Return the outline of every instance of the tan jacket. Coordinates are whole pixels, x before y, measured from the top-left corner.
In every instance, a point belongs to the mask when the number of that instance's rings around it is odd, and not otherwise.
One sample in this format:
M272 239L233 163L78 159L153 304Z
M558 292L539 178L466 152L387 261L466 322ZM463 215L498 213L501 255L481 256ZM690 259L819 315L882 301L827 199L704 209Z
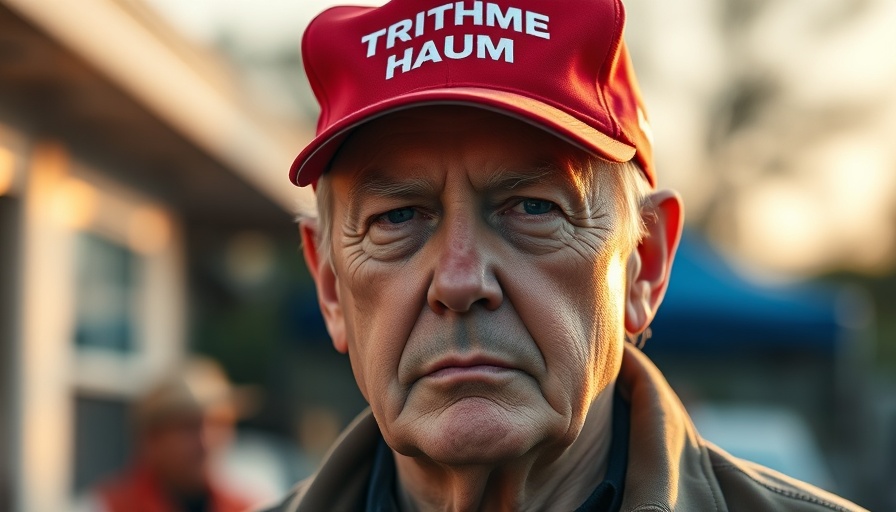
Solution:
M733 457L700 437L681 403L658 369L637 349L627 344L618 383L621 393L631 403L631 423L629 457L624 490L623 511L653 512L670 511L721 511L742 512L779 511L860 511L864 509L841 498L763 467ZM375 421L369 410L361 414L344 432L316 474L298 485L291 496L274 510L291 512L350 511L363 510L366 487L372 464L374 451L380 435Z

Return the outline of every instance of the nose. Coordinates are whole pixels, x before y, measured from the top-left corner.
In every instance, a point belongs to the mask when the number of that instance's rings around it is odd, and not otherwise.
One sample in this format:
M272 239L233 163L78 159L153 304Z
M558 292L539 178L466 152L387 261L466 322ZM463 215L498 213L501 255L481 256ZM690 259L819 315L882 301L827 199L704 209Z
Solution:
M477 232L476 228L470 220L456 219L449 224L437 242L438 248L433 275L427 295L429 307L438 314L449 312L464 313L469 311L477 304L489 310L496 310L503 302L503 292L494 271L493 260Z

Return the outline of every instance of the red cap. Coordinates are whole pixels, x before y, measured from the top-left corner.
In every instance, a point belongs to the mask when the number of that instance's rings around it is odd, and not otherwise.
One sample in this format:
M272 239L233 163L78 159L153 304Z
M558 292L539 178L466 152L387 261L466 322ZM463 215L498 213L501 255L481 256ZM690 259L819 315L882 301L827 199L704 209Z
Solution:
M476 106L509 115L554 133L589 152L618 163L636 159L651 184L656 185L649 130L635 76L622 35L625 16L620 0L495 0L489 1L393 0L381 7L334 7L320 14L305 30L302 47L305 70L321 108L316 136L294 161L290 171L290 180L301 187L317 181L348 134L362 123L391 112L421 105L448 104Z

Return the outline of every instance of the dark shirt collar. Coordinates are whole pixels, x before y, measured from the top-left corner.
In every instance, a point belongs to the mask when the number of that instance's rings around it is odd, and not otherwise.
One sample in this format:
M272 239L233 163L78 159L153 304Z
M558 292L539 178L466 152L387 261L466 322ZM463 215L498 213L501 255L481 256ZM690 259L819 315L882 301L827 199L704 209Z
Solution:
M618 389L614 394L611 447L608 454L607 469L605 477L588 498L575 512L616 512L621 509L628 458L630 415L630 407L619 394ZM399 510L397 503L396 470L393 454L384 440L380 437L368 486L365 512L394 512Z
M399 510L396 499L397 494L396 481L396 468L393 454L381 436L376 451L374 462L368 486L365 512L395 512Z
M621 510L628 459L630 416L630 408L628 403L622 398L617 389L614 393L613 412L611 431L611 444L607 461L607 469L604 480L599 484L588 498L575 512L617 512Z

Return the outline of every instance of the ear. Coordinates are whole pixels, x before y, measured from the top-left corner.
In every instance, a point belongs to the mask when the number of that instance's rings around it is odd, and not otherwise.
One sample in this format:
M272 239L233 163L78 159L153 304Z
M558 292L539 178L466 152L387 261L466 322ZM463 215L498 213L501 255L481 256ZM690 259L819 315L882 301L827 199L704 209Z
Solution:
M683 222L683 205L680 197L675 191L663 190L652 194L641 209L641 216L646 228L646 234L630 256L628 262L628 270L625 324L626 333L638 334L647 329L661 303L667 287L673 260L680 239Z
M307 266L316 285L319 305L329 333L336 350L342 353L348 353L344 315L338 292L338 279L327 255L321 255L317 242L317 225L311 221L301 221L300 228L304 255Z

